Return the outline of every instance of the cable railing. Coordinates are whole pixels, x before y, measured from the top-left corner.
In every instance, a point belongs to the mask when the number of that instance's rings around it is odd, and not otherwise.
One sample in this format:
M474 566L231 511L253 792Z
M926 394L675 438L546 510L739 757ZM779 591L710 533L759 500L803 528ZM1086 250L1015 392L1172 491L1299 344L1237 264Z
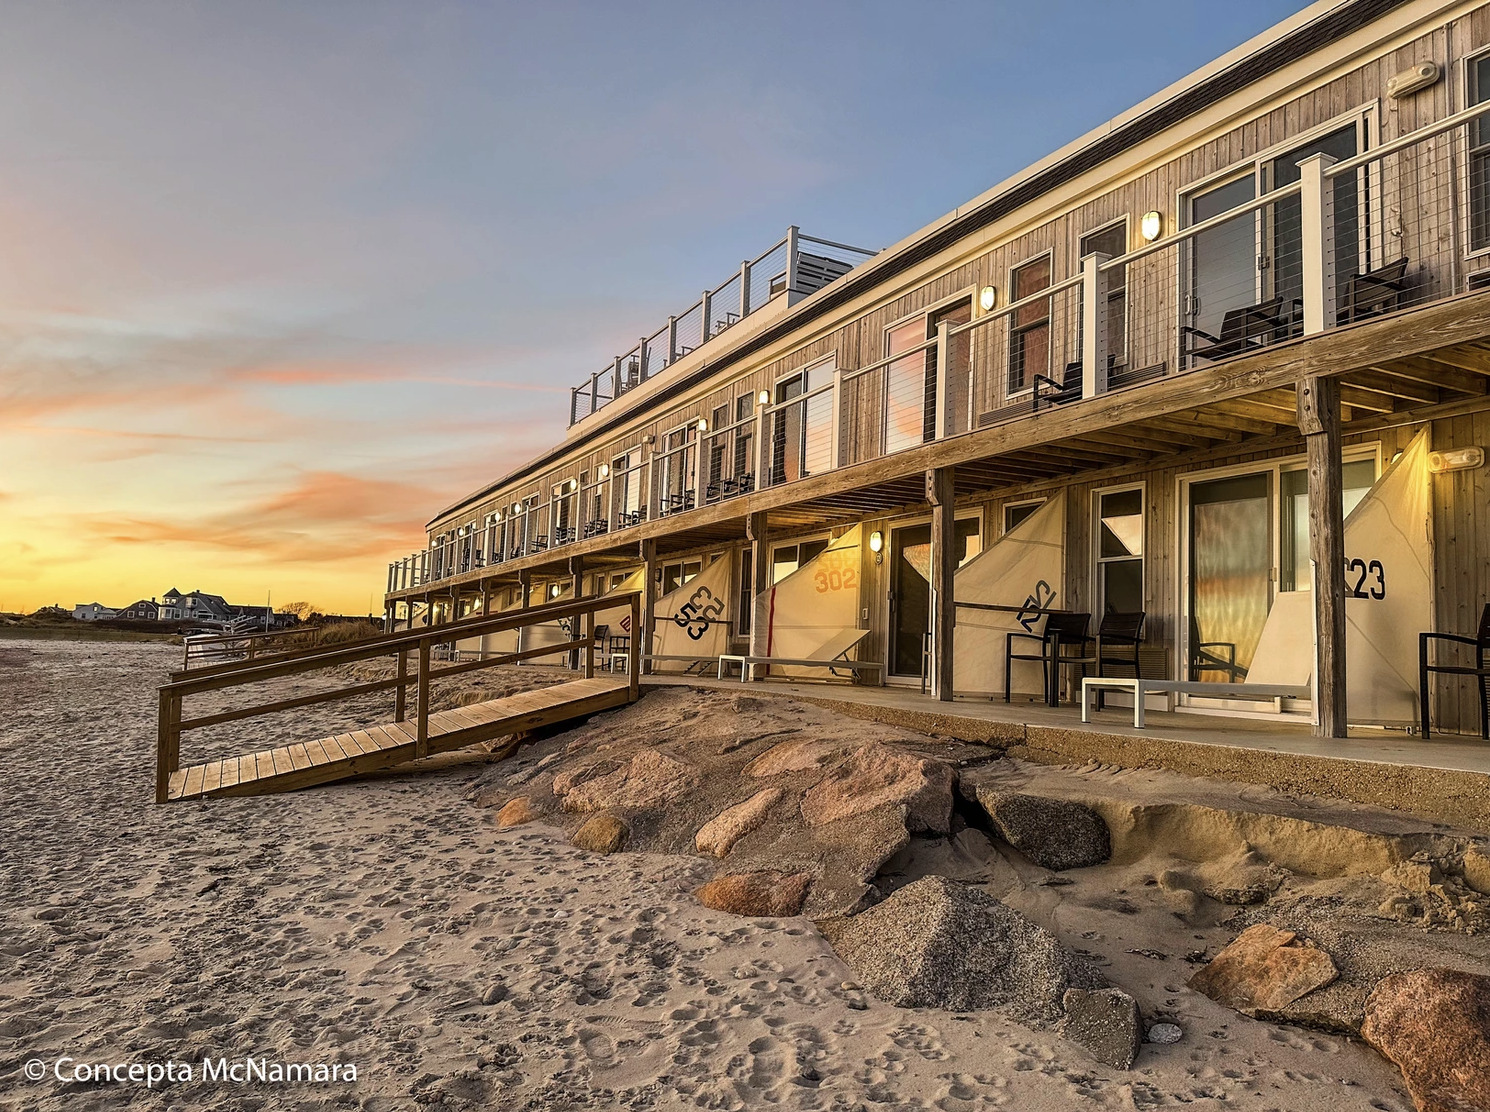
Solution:
M743 262L738 270L721 284L704 291L699 300L624 354L571 389L569 422L571 426L645 383L672 364L721 334L784 293L790 297L808 296L878 252L806 236L793 225L785 237L756 258Z
M706 420L686 444L652 446L645 429L629 431L631 465L587 485L578 536L594 536L867 461L1010 421L1043 418L1111 391L1199 371L1282 344L1490 286L1490 105L1489 101L1346 159L1316 153L1293 164L1294 179L1263 190L1260 172L1184 195L1179 226L1119 255L1088 254L1072 274L955 324L926 325L926 334L857 366L828 366L828 378L783 396L784 373L763 391L754 371L718 389L733 420L711 429ZM446 537L389 566L390 591L410 590L457 574ZM762 266L715 289L758 296L769 259L785 259L793 236L757 260ZM682 423L692 402L657 416L648 426L659 441ZM694 326L724 320L701 300L690 309ZM794 251L830 253L837 246L797 235ZM669 334L682 336L687 314L670 323Z

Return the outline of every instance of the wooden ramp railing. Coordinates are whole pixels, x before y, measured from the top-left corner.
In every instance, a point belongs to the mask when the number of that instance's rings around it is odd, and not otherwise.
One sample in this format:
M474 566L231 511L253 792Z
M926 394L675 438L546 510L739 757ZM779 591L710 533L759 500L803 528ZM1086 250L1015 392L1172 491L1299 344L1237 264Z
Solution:
M377 637L351 645L314 648L276 655L272 661L240 661L178 672L160 689L155 802L212 795L253 794L333 781L634 702L639 695L641 638L631 637L626 676L595 676L595 614L629 605L632 629L640 629L640 592L582 599ZM183 767L180 762L181 735L192 730L387 690L395 693L392 723ZM439 712L430 711L431 685L441 679L497 665L578 652L583 678L478 704ZM183 718L186 698L390 656L396 659L392 678L349 683L322 691ZM583 635L563 642L435 667L435 646L543 623L583 618ZM407 694L414 687L412 715Z

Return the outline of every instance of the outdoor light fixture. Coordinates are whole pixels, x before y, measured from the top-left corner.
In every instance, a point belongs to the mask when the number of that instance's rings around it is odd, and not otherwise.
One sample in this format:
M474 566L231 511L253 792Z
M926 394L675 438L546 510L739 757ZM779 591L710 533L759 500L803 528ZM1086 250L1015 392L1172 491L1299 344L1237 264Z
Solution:
M761 406L766 406L770 404L771 400L771 395L769 390L763 390L759 392L758 401Z
M1143 238L1148 242L1152 242L1160 237L1163 229L1163 216L1158 210L1146 212L1142 217L1140 228Z
M1484 450L1478 446L1429 452L1429 470L1434 473L1441 473L1476 468L1484 464Z
M876 530L871 533L869 540L869 545L871 550L875 555L877 565L882 562L882 553L884 541L883 535L881 531Z
M987 312L993 310L997 303L997 291L995 286L991 285L983 286L979 295L979 303L983 311Z
M551 585L550 590L550 597L557 598L560 592L560 585L556 583Z
M610 470L608 464L601 464L598 471L599 478L603 480L608 478Z
M708 432L709 426L707 419L700 417L697 423L697 428L700 433Z
M578 483L576 479L571 479L568 483L568 488L571 493L578 489Z
M503 516L500 510L493 514L493 521L496 523L501 523Z

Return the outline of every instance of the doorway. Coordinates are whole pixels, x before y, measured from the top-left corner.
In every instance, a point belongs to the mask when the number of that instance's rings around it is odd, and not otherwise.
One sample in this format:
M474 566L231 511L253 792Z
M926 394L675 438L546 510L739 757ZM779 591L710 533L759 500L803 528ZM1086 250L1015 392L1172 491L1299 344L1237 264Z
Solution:
M892 528L890 546L891 559L889 608L890 614L889 675L893 678L918 681L922 678L931 610L931 524L923 523ZM980 547L980 518L972 517L955 521L954 543L959 567L978 554Z

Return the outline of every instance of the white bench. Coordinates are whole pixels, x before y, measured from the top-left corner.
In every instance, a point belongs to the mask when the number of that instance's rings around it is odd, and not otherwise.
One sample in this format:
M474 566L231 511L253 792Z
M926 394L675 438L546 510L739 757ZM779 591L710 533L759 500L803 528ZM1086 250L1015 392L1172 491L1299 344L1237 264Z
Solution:
M857 672L867 670L880 671L884 666L875 662L859 661L840 658L826 659L788 658L742 654L723 654L718 658L719 668L719 678L723 680L727 661L740 664L742 684L748 680L753 665L774 665L825 668L832 670L845 669Z
M1127 677L1084 677L1081 686L1081 722L1091 722L1091 709L1095 693L1101 689L1121 690L1134 694L1133 727L1141 730L1145 725L1145 695L1165 693L1169 698L1169 708L1173 709L1173 695L1188 694L1211 698L1251 700L1256 699L1313 698L1310 685L1242 684Z

